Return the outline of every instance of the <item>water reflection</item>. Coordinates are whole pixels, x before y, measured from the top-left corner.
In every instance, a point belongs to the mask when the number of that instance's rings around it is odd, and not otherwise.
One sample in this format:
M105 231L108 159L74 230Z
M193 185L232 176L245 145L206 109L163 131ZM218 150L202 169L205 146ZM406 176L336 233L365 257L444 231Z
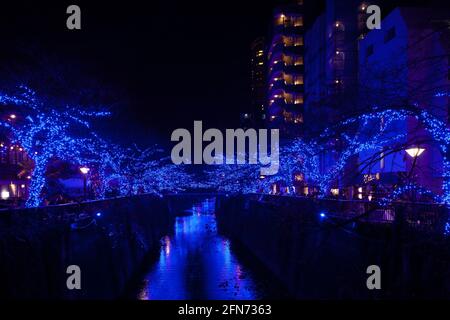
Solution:
M177 218L174 235L165 237L162 242L159 260L153 267L145 278L143 288L138 295L139 299L256 299L260 298L254 278L246 268L238 262L237 258L231 249L229 240L217 234L215 217L212 213L215 205L205 202L193 207L193 215Z

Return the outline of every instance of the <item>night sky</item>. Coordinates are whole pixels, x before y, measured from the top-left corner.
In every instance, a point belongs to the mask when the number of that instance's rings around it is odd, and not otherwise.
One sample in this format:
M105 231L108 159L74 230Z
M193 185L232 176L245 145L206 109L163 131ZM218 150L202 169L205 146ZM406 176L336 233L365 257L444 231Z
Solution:
M0 15L0 33L2 40L0 55L0 68L7 66L16 59L18 50L33 48L42 55L72 66L82 78L93 78L113 97L109 99L114 116L101 127L110 138L128 142L136 141L141 144L157 142L163 145L170 143L170 134L174 129L182 127L191 129L195 120L204 120L204 127L230 128L239 126L239 113L250 104L250 44L256 37L268 35L271 12L276 5L287 1L236 0L218 1L129 1L117 3L112 1L76 1L51 2L43 1L16 1L2 4ZM66 28L66 7L71 4L80 5L82 13L82 30L71 31ZM312 21L320 1L310 1L314 10L308 12L306 21Z
M16 48L37 47L45 55L55 57L62 63L74 64L78 66L83 77L93 77L117 94L117 103L112 104L113 117L105 126L107 133L114 139L121 138L126 142L136 141L142 143L158 141L163 144L170 141L170 132L179 127L192 128L194 120L203 120L205 127L236 127L239 122L239 111L250 103L250 44L256 37L268 34L268 23L274 4L267 1L241 1L130 1L118 3L110 1L58 1L57 5L39 1L20 1L2 7L0 27L3 40L2 44L11 54L2 53L2 64L8 63L14 56ZM66 29L66 7L74 2L82 8L82 30L72 31Z

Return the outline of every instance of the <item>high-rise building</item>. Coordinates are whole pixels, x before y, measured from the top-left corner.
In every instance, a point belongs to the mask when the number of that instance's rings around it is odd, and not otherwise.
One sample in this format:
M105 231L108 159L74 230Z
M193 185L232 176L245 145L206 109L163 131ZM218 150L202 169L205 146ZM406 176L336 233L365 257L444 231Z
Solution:
M304 135L315 137L326 128L355 113L358 107L358 40L367 33L366 24L368 2L359 0L326 0L323 10L305 34L305 96L304 119ZM323 175L337 162L343 151L339 140L328 141L328 147L320 156L320 170ZM353 156L347 163L342 176L336 179L332 189L340 195L343 188L354 184L354 174L357 163L357 157Z
M357 109L358 42L358 38L363 37L366 32L366 10L369 2L359 0L327 0L324 12L319 16L305 35L305 45L306 49L305 58L305 124L306 130L314 133L352 113Z
M303 114L304 92L303 88L304 80L303 63L304 65L304 51L303 47L304 43L304 30L303 1L294 1L293 3L279 7L274 10L271 40L269 43L267 58L268 64L268 77L267 118L268 126L272 128L279 128L282 134L289 136L298 136L301 132L301 128L303 121Z
M250 109L244 111L241 115L241 122L244 127L260 128L264 126L266 117L265 111L266 105L266 89L267 67L267 55L265 38L259 36L251 45L251 59L250 63L251 69L251 105Z

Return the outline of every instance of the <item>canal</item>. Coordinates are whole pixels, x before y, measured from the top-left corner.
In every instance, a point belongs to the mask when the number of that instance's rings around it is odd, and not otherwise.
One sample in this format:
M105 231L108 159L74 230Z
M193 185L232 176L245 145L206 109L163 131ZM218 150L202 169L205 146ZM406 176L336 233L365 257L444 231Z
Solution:
M166 236L162 239L159 256L150 268L142 281L137 298L143 300L172 300L195 299L211 299L215 300L244 299L283 298L284 291L276 280L240 247L218 233L214 212L215 205L212 198L196 205L182 216L176 218L174 233Z

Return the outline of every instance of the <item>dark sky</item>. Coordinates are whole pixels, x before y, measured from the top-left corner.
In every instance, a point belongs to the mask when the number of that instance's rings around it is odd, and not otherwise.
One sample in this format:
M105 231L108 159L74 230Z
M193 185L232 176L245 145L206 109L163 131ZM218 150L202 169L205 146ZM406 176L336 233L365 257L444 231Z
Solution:
M249 48L251 41L258 36L267 34L269 17L275 2L257 0L233 1L185 1L123 1L119 3L112 1L60 1L53 3L42 1L16 1L2 7L0 17L2 47L26 46L40 47L44 55L55 56L64 63L77 63L85 75L95 77L106 86L115 87L121 103L113 108L115 116L108 123L111 134L122 137L129 141L144 139L151 141L156 136L164 141L168 141L173 130L179 127L192 128L194 120L203 120L206 127L229 127L238 125L239 113L250 102L249 91ZM66 7L71 4L79 4L82 12L82 31L70 31L66 29Z
M205 127L229 128L238 126L239 112L250 104L250 44L256 37L267 35L271 12L276 5L288 1L276 0L233 0L219 1L155 0L102 1L26 1L16 0L3 3L0 9L0 35L2 40L0 51L0 64L7 65L14 59L16 49L38 48L43 56L56 57L59 63L72 65L84 77L97 79L100 85L117 97L118 103L113 105L114 116L104 124L104 128L112 138L129 142L134 141L144 144L158 141L164 145L170 142L170 132L179 127L192 128L194 120L203 120ZM71 4L80 5L82 12L82 31L69 31L66 27L66 7ZM321 1L309 0L314 6ZM312 19L313 14L308 14L307 21Z

